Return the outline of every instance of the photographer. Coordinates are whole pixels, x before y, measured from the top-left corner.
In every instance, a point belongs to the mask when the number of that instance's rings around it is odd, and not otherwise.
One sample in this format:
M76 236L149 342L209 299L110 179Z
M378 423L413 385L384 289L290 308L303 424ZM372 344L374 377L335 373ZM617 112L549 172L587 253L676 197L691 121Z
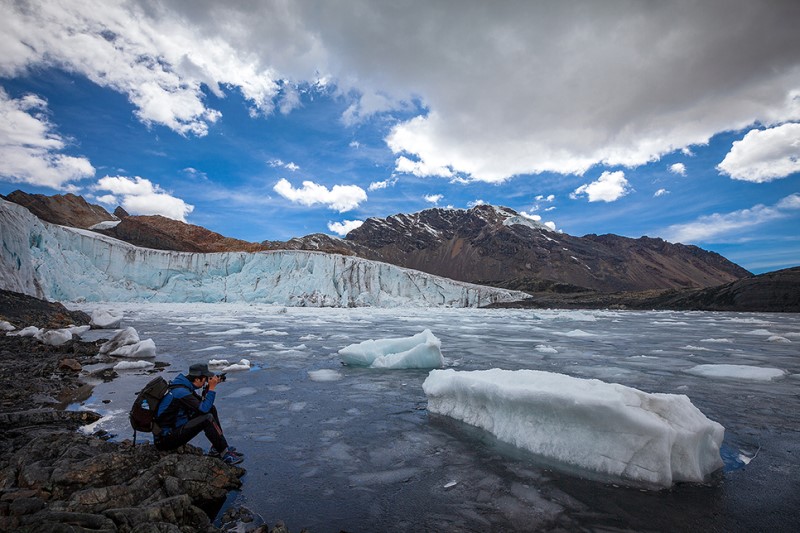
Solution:
M160 404L156 416L156 422L162 431L154 437L154 446L161 451L173 450L187 443L202 431L212 445L209 455L219 456L226 464L237 464L243 461L243 456L229 446L224 436L214 404L216 386L225 379L224 374L216 375L209 371L207 364L192 364L187 375L180 374L170 382L169 391ZM203 389L202 396L197 393L197 389Z

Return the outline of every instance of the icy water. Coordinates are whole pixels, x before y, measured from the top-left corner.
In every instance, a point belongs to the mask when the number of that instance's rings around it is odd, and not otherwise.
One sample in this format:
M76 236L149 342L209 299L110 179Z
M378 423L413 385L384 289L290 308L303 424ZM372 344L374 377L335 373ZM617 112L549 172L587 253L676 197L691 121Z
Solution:
M158 360L168 362L166 378L185 371L191 363L223 358L233 363L249 358L252 370L232 373L218 389L217 403L228 440L247 454L242 490L232 495L228 504L245 505L271 524L281 518L293 532L307 526L312 532L444 531L795 531L800 519L800 316L783 314L435 309L307 309L218 304L154 305L110 304L95 306L125 313L124 326L134 326L142 338L153 338L158 348ZM619 383L649 392L686 394L705 415L726 427L723 457L727 466L704 485L680 484L669 490L643 490L554 465L497 441L485 432L428 413L422 386L427 370L377 370L341 366L338 349L368 339L410 336L428 327L440 339L448 367L464 370L497 368L543 370ZM100 383L84 407L108 414L98 425L124 439L132 435L126 420L133 393L152 376L130 370L111 383ZM686 371L700 364L733 364L785 370L786 376L770 381L692 375ZM201 435L192 443L208 447Z

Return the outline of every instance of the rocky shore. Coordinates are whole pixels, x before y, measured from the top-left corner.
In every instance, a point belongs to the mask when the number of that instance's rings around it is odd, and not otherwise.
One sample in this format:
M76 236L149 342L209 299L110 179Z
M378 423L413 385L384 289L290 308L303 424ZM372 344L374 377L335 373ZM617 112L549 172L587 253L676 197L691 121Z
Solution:
M280 522L271 528L245 508L229 508L214 526L214 521L230 493L240 487L245 470L205 455L201 449L190 445L171 453L160 452L148 443L133 446L130 441L112 442L103 434L88 435L76 429L100 418L98 414L84 411L64 410L66 406L86 398L92 393L82 367L98 361L99 342L83 342L76 337L59 346L50 346L30 337L12 336L0 333L0 471L0 531L41 532L130 532L142 533L238 531L289 533ZM89 323L88 315L67 311L63 306L0 290L0 320L18 327L55 328ZM106 370L88 379L114 379L113 370Z

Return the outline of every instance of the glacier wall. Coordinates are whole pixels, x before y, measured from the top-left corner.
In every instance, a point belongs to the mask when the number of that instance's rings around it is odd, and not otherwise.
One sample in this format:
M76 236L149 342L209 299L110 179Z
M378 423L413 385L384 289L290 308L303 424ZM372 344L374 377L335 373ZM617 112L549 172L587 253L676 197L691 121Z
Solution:
M66 301L249 302L269 303L290 306L340 307L369 306L382 307L425 306L475 307L497 302L519 300L528 296L524 293L464 283L382 263L348 256L306 251L191 253L158 250L139 247L89 231L50 224L40 220L23 207L0 199L0 288L52 300Z

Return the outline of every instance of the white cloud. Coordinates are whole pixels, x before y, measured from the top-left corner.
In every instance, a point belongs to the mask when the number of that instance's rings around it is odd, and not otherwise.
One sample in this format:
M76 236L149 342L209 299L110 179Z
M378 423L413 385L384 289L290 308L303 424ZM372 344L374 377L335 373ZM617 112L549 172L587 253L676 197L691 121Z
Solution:
M659 197L670 193L671 192L663 188L659 188L654 194L654 197Z
M530 214L524 211L520 211L519 214L524 217L534 221L539 222L542 220L541 216L537 214Z
M741 140L734 142L730 151L718 166L718 170L734 179L758 183L762 183L786 177L792 174L800 172L800 123L789 123L765 130L752 129Z
M453 172L445 166L440 166L420 161L413 161L403 155L396 160L395 170L398 172L412 174L419 177L441 177L448 178L453 177Z
M766 206L760 203L751 208L722 214L716 213L701 217L691 223L672 225L662 232L662 237L668 241L686 243L713 242L717 239L723 239L733 237L739 237L743 231L756 229L760 225L768 222L785 218L795 215L800 208L800 194L794 193L782 199L773 206Z
M707 141L717 132L738 130L755 123L772 125L800 119L796 90L800 83L800 39L794 2L753 2L749 0L708 0L701 2L562 2L462 3L420 2L407 9L395 9L390 3L353 0L346 2L254 2L244 0L176 2L82 0L66 1L0 2L0 76L12 77L34 67L58 66L126 95L145 124L163 125L185 135L204 135L220 116L205 100L204 90L222 98L228 90L240 90L250 104L252 116L268 116L277 104L284 113L298 105L296 87L328 91L349 104L341 120L350 124L387 110L423 108L425 113L396 123L385 139L400 165L421 176L466 176L474 180L499 182L514 176L548 171L582 174L596 164L635 166Z
M685 164L681 163L673 163L669 168L670 172L682 176L686 176L686 169Z
M553 202L555 199L555 195L551 194L546 196L544 195L537 195L534 199L538 202Z
M332 232L343 237L347 235L351 231L361 226L365 222L360 220L344 220L341 222L328 222L328 229Z
M436 205L442 200L444 196L441 194L433 194L431 195L426 195L423 197L425 201L433 204Z
M470 208L475 207L481 205L485 205L488 203L481 199L477 199L466 203L469 209Z
M101 195L96 199L110 206L119 203L130 215L160 215L173 219L186 222L186 216L194 210L194 206L188 204L181 199L171 195L147 179L136 176L133 179L121 176L106 176L99 180L93 188L96 191L110 191L111 194ZM116 199L122 198L121 203Z
M49 122L47 102L35 95L29 94L16 99L11 98L0 86L0 176L9 181L59 189L70 189L68 182L93 176L96 170L85 157L75 157L60 153L66 148L67 142L56 132L55 126Z
M294 172L300 169L298 165L293 162L289 162L287 163L280 159L273 159L268 161L268 163L271 167L276 168L276 167L285 168L293 172Z
M361 187L354 185L336 185L330 190L326 187L310 181L304 181L301 189L295 189L288 180L282 179L272 188L280 195L293 202L308 206L319 204L325 205L329 208L341 212L345 212L356 208L363 202L367 200L367 194Z
M623 171L618 171L612 172L604 171L596 181L591 183L582 185L569 195L571 198L576 199L582 195L586 195L590 202L600 201L609 202L615 201L629 193L631 189Z
M389 179L377 182L372 182L368 187L368 191L373 191L383 189L396 184L398 180L397 178Z

